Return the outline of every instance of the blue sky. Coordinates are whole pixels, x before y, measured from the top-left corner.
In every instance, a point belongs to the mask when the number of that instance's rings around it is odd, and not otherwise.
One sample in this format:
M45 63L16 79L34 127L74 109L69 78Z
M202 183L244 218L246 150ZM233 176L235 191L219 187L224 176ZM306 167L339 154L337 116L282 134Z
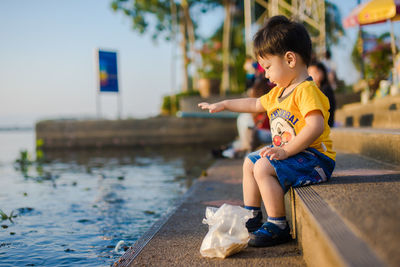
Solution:
M0 81L0 126L11 125L31 125L38 119L66 117L77 118L96 117L96 72L94 54L96 48L114 49L119 52L119 70L120 86L123 98L123 117L133 117L140 118L158 115L162 96L171 93L171 56L173 49L179 54L177 47L173 48L171 44L160 40L156 45L148 35L140 35L132 31L130 19L120 13L113 12L110 7L111 0L71 0L67 1L41 0L0 0ZM355 38L356 29L350 29L337 48L332 51L337 65L339 77L348 82L353 82L358 78L349 61L349 54ZM200 21L201 32L205 35L211 33L215 27L223 18L223 12L219 10L204 16ZM115 118L117 113L117 97L113 94L103 94L101 100L103 115L108 118ZM356 4L356 0L334 1L342 12L344 18ZM382 32L389 29L389 25L371 26L367 30ZM180 79L180 62L177 61L177 83ZM396 33L399 25L395 25Z

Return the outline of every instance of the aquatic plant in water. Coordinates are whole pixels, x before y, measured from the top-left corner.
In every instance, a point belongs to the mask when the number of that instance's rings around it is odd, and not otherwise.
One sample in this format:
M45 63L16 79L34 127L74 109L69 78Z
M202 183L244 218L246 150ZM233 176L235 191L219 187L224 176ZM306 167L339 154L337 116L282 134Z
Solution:
M51 181L59 177L47 171L45 171L43 167L45 163L45 156L42 147L44 143L42 139L38 139L36 142L36 156L35 160L31 160L31 156L27 150L21 150L19 156L15 161L14 167L18 171L20 171L25 178L31 178L37 182L42 182L47 180L51 180ZM36 173L32 175L30 172L31 167L35 167Z
M33 162L30 160L30 156L27 150L21 150L20 152L19 159L18 157L15 161L15 168L16 170L20 170L23 175L27 178L28 176L28 169L30 165L32 165Z
M11 211L10 215L8 215L5 213L0 209L0 215L1 221L8 220L10 220L12 223L12 218L18 217L16 216L18 215L14 215L14 211Z
M43 139L37 139L36 142L36 161L37 163L41 163L45 161L45 156L42 148L44 144L44 143Z

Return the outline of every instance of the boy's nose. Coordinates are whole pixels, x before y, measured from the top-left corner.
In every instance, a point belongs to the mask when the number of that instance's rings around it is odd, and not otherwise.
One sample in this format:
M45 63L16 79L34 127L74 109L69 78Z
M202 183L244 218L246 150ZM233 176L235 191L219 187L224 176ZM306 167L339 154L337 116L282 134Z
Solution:
M269 75L267 71L265 71L265 78L269 79Z

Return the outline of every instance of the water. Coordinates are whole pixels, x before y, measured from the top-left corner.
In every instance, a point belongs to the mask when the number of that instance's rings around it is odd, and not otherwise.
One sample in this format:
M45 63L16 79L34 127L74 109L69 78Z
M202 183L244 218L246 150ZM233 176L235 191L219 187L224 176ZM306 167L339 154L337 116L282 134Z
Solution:
M0 132L0 208L6 215L17 214L10 220L0 220L0 266L109 266L122 255L124 249L114 253L114 247L120 240L124 240L126 247L130 246L164 214L173 208L175 202L183 195L200 173L210 165L212 160L208 149L195 148L138 150L130 150L79 152L66 151L55 153L46 153L47 163L31 165L27 170L16 169L15 159L19 158L19 150L26 149L34 156L34 133L30 131L26 132Z

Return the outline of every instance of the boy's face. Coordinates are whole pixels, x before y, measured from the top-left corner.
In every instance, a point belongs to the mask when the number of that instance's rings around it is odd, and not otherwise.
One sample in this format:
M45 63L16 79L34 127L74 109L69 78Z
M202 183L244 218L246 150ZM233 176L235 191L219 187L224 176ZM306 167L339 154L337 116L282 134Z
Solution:
M291 73L292 68L290 68L290 63L286 60L285 56L275 55L267 55L264 57L259 57L258 60L259 64L265 69L265 77L275 84L280 87L287 87L293 79Z

